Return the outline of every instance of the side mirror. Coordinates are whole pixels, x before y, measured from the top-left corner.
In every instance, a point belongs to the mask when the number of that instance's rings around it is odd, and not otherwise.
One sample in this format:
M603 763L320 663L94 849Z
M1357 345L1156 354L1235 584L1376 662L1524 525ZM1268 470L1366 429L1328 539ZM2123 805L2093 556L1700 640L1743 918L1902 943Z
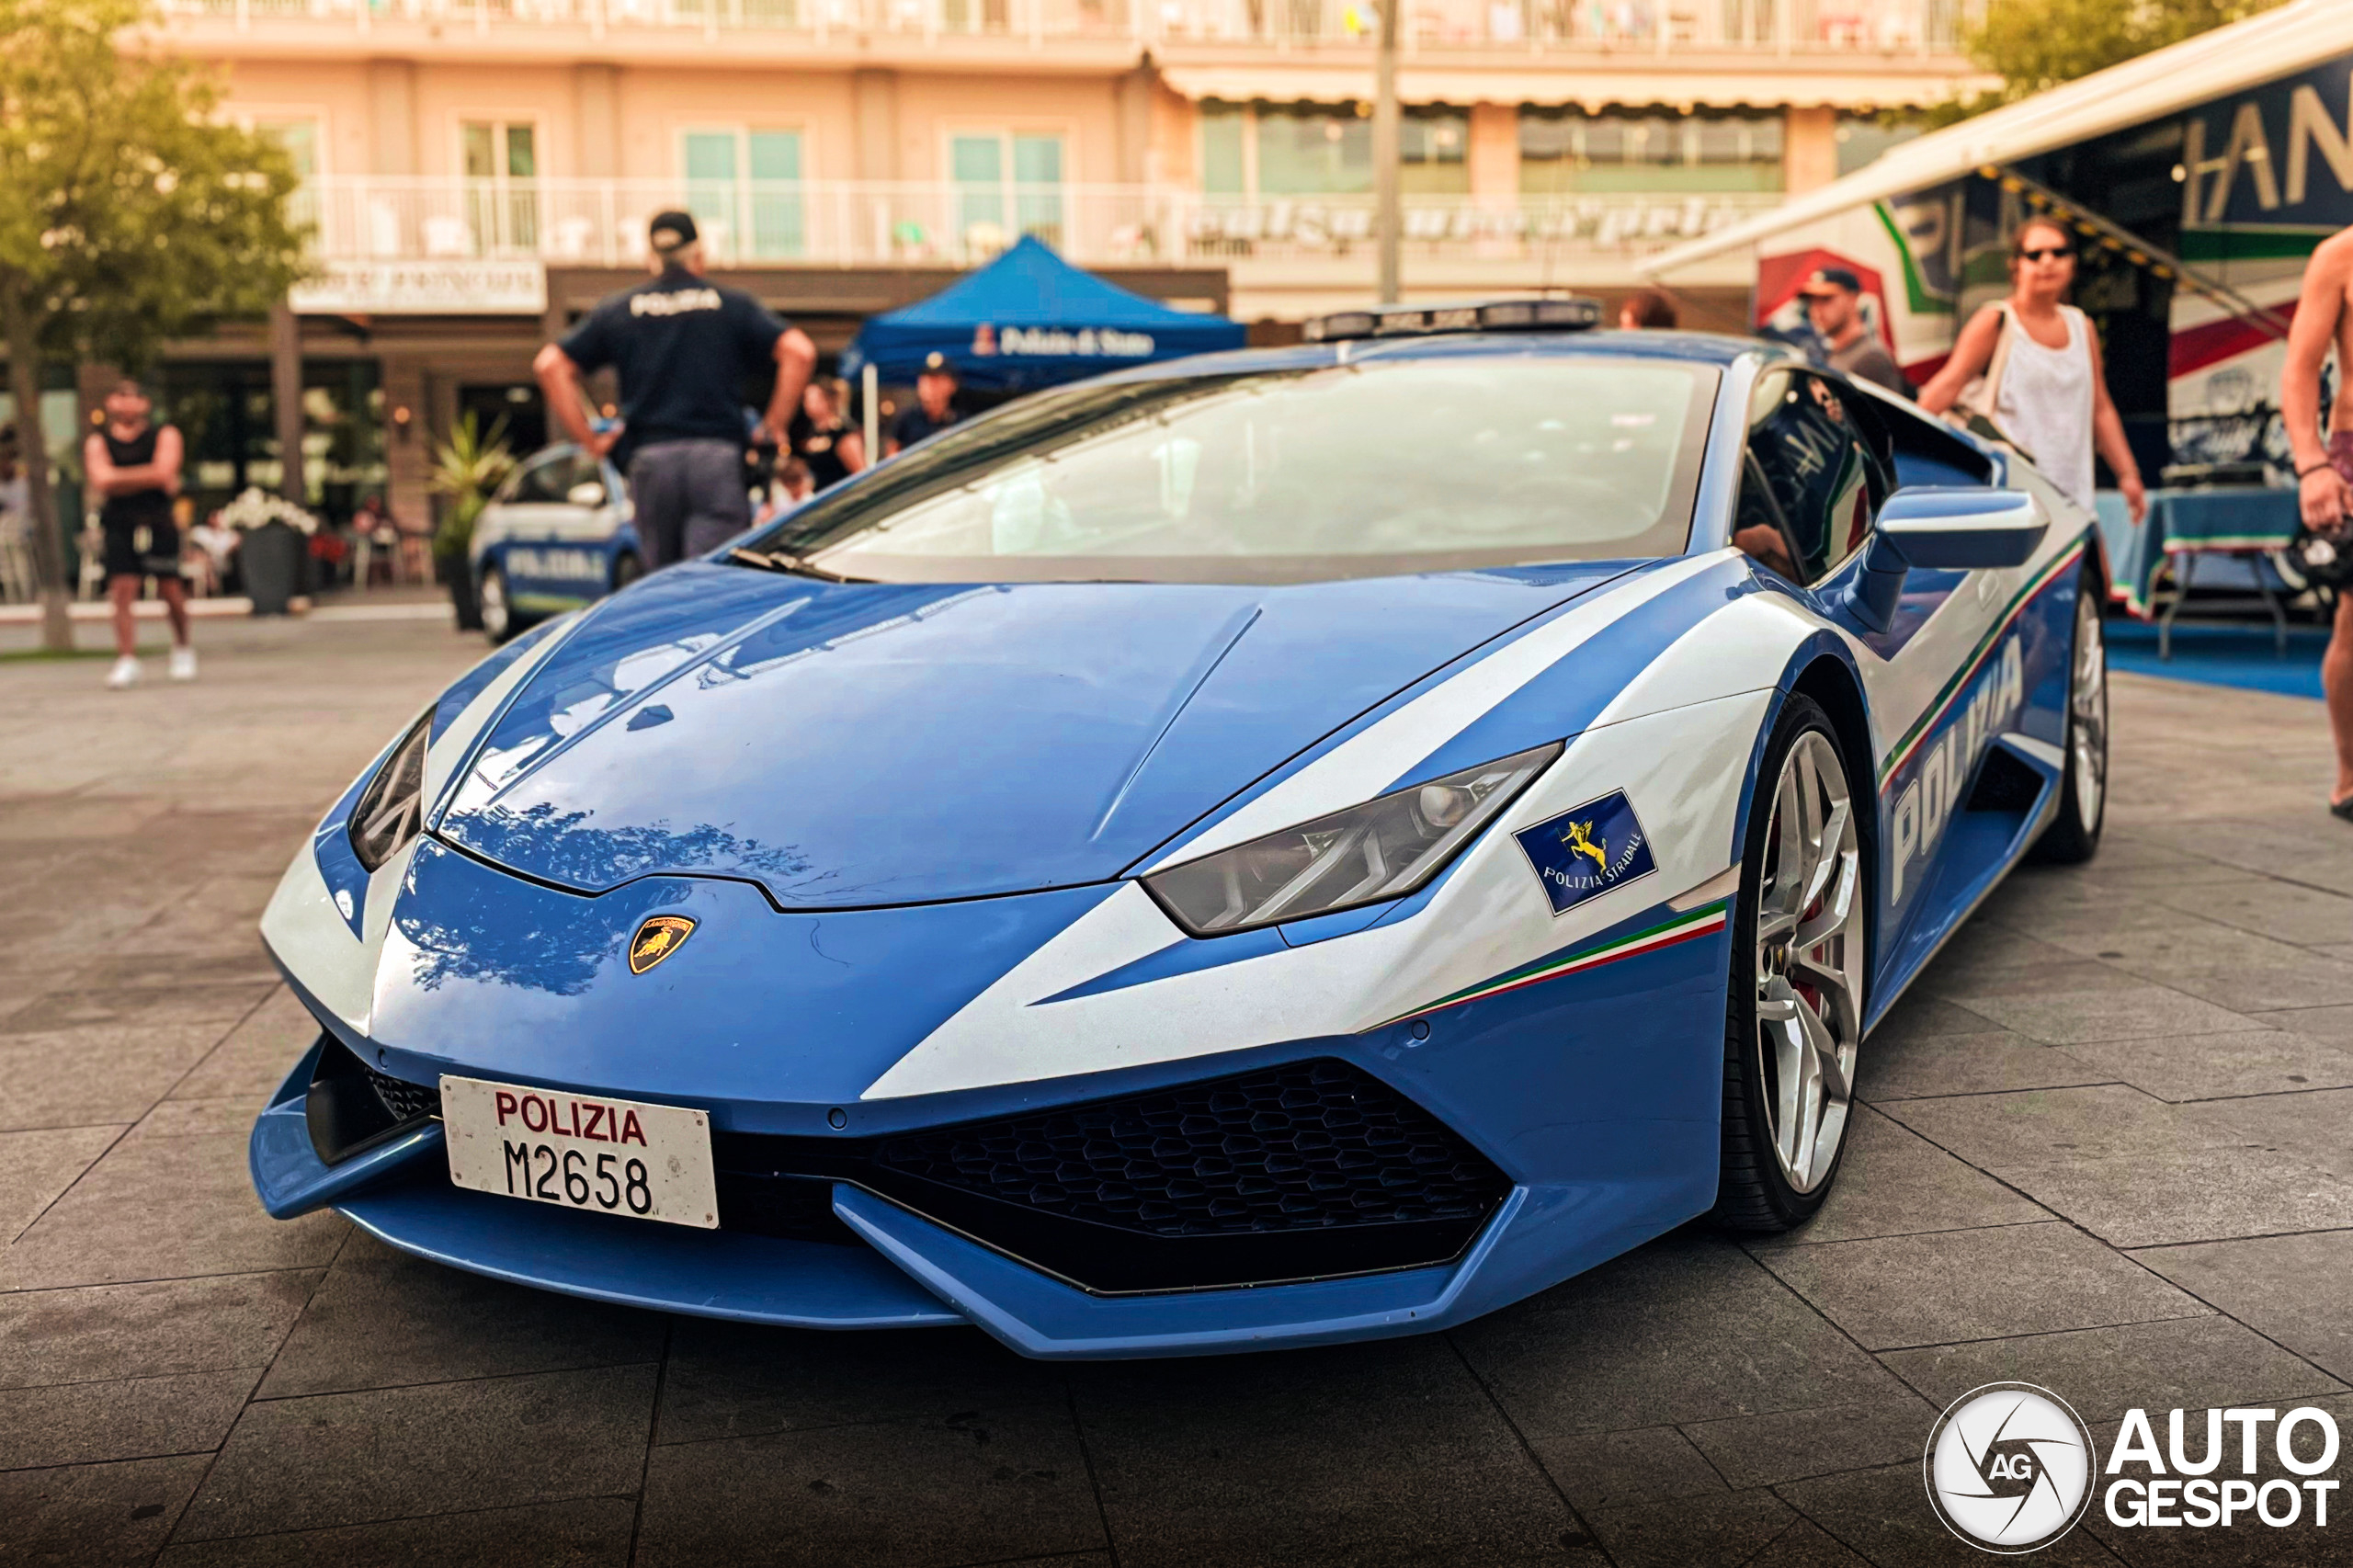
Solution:
M1970 487L1912 486L1896 492L1881 509L1860 567L1848 590L1847 608L1870 631L1884 631L1892 622L1906 574L1911 568L1985 569L2017 567L2030 559L2047 533L2050 520L2040 503L2029 492Z
M566 499L569 504L577 506L593 508L604 506L606 502L606 489L600 482L589 481L574 485L567 493Z

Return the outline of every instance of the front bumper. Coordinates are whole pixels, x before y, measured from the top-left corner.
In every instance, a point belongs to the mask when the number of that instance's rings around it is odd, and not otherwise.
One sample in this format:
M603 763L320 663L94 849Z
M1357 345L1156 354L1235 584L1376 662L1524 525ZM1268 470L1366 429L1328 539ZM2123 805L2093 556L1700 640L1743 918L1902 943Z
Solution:
M1588 939L1617 957L1577 960L1573 974L1516 978L1363 1033L1310 1038L1105 1070L874 1099L859 1093L938 1025L944 1002L975 994L1105 895L1100 889L845 915L778 915L741 882L652 878L593 900L523 884L427 843L404 881L397 913L341 1008L303 985L317 959L287 951L282 968L325 1031L255 1124L250 1165L263 1205L281 1218L330 1206L403 1251L518 1283L637 1306L800 1327L852 1328L971 1323L1035 1358L1115 1358L1298 1346L1427 1331L1473 1318L1597 1264L1708 1209L1715 1195L1726 935L1719 926L1657 950L1633 938L1670 913L1657 904ZM702 1231L588 1214L453 1187L438 1120L318 1129L308 1110L312 1080L335 1051L429 1104L442 1072L707 1109L715 1142L875 1149L983 1122L1065 1116L1114 1098L1183 1096L1231 1076L1336 1063L1456 1137L1492 1176L1472 1221L1438 1246L1372 1272L1336 1267L1329 1257L1128 1290L1064 1251L1041 1267L965 1209L915 1200L870 1171L789 1164L802 1226ZM616 976L612 954L641 918L657 908L698 918L695 939L647 977Z

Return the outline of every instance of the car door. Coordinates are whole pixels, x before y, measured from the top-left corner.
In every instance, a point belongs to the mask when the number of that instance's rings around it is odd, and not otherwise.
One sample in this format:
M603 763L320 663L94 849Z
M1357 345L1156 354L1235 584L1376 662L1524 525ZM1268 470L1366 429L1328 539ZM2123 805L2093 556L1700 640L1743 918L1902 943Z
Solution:
M1885 633L1857 631L1866 649L1858 661L1873 722L1874 783L1880 796L1879 880L1882 959L1897 957L1923 910L1949 910L1987 850L1975 835L1953 833L1992 736L2018 709L2019 664L2015 640L1997 636L2005 608L2023 573L2009 571L1913 573L1897 616ZM1775 369L1761 377L1753 400L1734 543L1808 592L1820 610L1836 619L1878 509L1899 483L1900 465L1885 422L1913 416L1890 409L1859 419L1848 404L1865 395L1830 379L1800 369Z
M502 505L502 524L509 543L505 556L511 594L518 607L540 608L564 607L599 595L604 585L603 554L591 538L596 509L573 500L573 493L585 479L597 479L597 463L570 445L546 449L529 459L510 482Z

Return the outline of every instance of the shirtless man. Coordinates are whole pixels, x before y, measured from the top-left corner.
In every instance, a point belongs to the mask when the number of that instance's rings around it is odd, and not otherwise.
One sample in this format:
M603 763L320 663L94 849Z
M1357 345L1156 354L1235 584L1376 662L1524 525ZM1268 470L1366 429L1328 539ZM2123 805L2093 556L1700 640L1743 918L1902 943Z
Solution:
M2338 528L2353 517L2353 396L2348 396L2348 382L2353 382L2353 229L2347 229L2320 244L2310 258L2289 337L2280 403L2299 483L2302 518L2315 532ZM2323 684L2336 754L2336 781L2329 799L2332 813L2353 824L2353 594L2338 593L2333 636L2322 661ZM2333 347L2338 364L2338 396L2325 434L2320 405L2322 369Z

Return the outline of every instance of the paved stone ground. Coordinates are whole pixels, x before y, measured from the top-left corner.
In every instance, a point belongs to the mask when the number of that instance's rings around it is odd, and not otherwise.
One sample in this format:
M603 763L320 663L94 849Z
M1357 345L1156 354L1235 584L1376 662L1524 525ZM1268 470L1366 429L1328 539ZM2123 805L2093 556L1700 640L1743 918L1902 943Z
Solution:
M1923 1505L1918 1453L1937 1408L1980 1381L2018 1376L2059 1389L2105 1434L2125 1406L2319 1403L2353 1417L2353 833L2322 813L2322 715L2314 703L2120 678L2113 827L2095 867L2015 878L1868 1046L1854 1147L1836 1197L1802 1234L1745 1246L1695 1227L1450 1335L1221 1361L1051 1368L1017 1360L975 1332L822 1337L634 1313L501 1286L390 1254L330 1215L275 1224L256 1208L243 1166L249 1115L311 1033L256 944L256 912L318 809L424 697L478 650L428 624L210 626L203 682L106 694L97 661L0 668L0 1563L469 1563L1119 1564L1904 1564L1984 1560L1944 1536ZM2353 1523L2331 1533L2118 1531L2093 1517L2048 1562L2353 1562Z

